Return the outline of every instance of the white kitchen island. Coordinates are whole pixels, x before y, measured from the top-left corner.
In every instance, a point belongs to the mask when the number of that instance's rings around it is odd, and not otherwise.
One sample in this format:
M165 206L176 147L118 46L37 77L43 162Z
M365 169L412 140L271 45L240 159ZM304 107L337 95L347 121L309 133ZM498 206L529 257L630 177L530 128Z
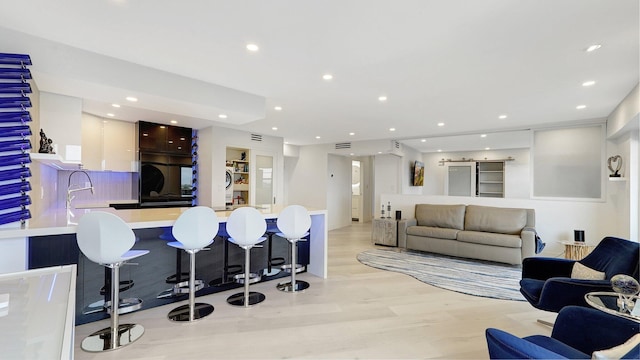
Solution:
M83 215L92 211L105 211L113 213L129 224L132 229L141 229L171 227L180 214L188 208L156 208L116 210L112 208L93 208L91 209L74 209L70 211L63 209L52 210L32 219L28 220L24 226L17 224L10 224L0 227L0 273L23 271L29 269L28 258L28 237L70 234L75 234L78 221ZM310 232L310 242L308 272L322 278L327 278L327 210L309 210L312 221ZM284 206L256 207L268 219L276 219ZM225 222L231 211L227 210L216 211L220 223Z

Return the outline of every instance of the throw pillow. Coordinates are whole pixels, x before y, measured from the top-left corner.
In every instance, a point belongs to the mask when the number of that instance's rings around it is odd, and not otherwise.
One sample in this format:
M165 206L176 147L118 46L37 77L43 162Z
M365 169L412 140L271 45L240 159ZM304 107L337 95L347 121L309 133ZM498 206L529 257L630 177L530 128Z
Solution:
M601 350L593 352L592 357L593 360L620 359L627 354L636 346L640 344L640 334L636 334L624 343L618 346L609 349Z
M571 278L575 279L596 280L605 280L605 273L590 268L576 261L573 266L571 274Z

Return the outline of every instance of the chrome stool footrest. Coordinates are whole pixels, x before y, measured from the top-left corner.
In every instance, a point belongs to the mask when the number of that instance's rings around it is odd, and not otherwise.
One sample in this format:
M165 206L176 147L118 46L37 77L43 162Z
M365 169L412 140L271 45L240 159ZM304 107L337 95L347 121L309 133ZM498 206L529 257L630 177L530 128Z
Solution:
M261 279L261 275L260 275L256 273L250 273L249 280L249 284L258 283ZM245 283L245 274L238 274L233 276L233 278L236 283L243 284Z
M142 307L143 300L138 298L128 298L124 299L119 299L118 314L124 314L132 312L138 310ZM111 314L111 301L107 301L104 305L104 307L107 311L108 314Z
M291 268L292 268L291 264L286 264L288 265L284 265L281 267L282 271L284 271L288 273L291 273ZM306 268L306 267L300 264L296 264L296 273L299 273L303 272Z
M173 294L188 294L189 292L189 281L187 280L188 281L183 281L174 285L172 289L173 289ZM202 280L195 280L194 284L195 286L195 290L196 292L204 288L204 281Z

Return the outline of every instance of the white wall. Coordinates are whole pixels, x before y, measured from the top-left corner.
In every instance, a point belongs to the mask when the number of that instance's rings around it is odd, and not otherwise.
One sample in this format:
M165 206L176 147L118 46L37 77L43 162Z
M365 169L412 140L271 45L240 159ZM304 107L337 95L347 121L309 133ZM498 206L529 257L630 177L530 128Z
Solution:
M505 198L521 198L528 199L530 190L530 153L529 149L510 149L506 150L496 150L469 152L427 153L423 154L423 159L425 166L425 182L422 188L422 194L427 195L445 195L446 167L440 165L439 160L446 159L459 160L463 158L468 159L505 159L511 156L514 160L505 162Z
M640 111L640 92L639 85L637 84L631 91L621 102L611 114L607 117L607 137L610 138L615 137L622 133L630 130L630 128L638 129L638 118Z
M607 156L620 155L623 160L622 176L626 179L621 182L608 181L607 187L608 193L608 201L615 202L617 212L615 222L621 232L627 233L627 238L638 241L640 233L640 178L640 143L640 91L638 85L634 88L607 118Z
M402 148L403 156L401 160L401 167L400 171L401 179L401 194L414 194L418 195L422 194L423 187L417 186L413 186L413 169L415 161L424 161L422 153L415 149L409 146L403 145Z
M381 194L397 194L402 191L401 180L402 162L403 158L394 155L386 154L380 154L374 156L374 196L375 200L374 211L374 217L379 217L381 213L381 205L384 204L386 211L387 202L381 202L380 198Z
M440 204L467 204L514 208L527 208L534 209L536 214L536 230L547 245L542 255L555 257L563 254L564 246L559 242L564 241L573 241L573 229L585 230L586 243L597 244L604 236L616 236L625 238L625 234L617 229L615 220L616 214L615 204L610 202L594 201L564 201L494 198L461 197L430 195L421 196L392 194L382 194L382 201L391 201L397 209L402 211L403 218L413 218L415 214L415 204L421 203Z
M351 157L328 154L327 179L327 199L328 221L330 229L338 228L350 225L351 221Z
M327 156L328 152L327 146L323 145L313 145L300 147L299 156L296 161L287 161L287 165L291 166L286 172L288 177L287 198L289 204L298 204L307 207L318 209L326 209L328 196L327 187L328 160ZM329 224L329 229L333 229L332 224Z
M225 207L225 180L226 148L229 147L250 149L250 162L254 167L256 154L272 155L274 159L274 181L274 195L276 199L276 204L284 204L284 171L283 138L277 137L262 135L262 141L251 140L251 133L222 127L210 127L198 130L199 183L198 192L198 203L205 206L220 207ZM255 179L250 177L250 204L253 204L255 193Z
M81 130L82 100L78 98L61 95L45 92L40 92L40 126L44 131L47 137L53 140L54 147L57 147L57 154L61 155L63 159L73 161L81 161L80 153L67 152L67 146L74 146L81 150ZM37 136L38 141L34 142L34 146L39 146L39 136ZM31 129L35 133L39 133L40 129Z

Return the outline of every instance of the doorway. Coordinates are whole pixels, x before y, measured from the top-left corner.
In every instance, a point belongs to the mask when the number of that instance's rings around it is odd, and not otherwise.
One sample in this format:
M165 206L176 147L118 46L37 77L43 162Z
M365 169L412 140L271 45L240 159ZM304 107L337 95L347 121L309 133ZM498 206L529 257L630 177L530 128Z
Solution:
M358 160L352 160L351 173L351 191L352 195L351 200L351 213L352 221L359 221L362 217L362 198L361 183L362 185L361 162Z

